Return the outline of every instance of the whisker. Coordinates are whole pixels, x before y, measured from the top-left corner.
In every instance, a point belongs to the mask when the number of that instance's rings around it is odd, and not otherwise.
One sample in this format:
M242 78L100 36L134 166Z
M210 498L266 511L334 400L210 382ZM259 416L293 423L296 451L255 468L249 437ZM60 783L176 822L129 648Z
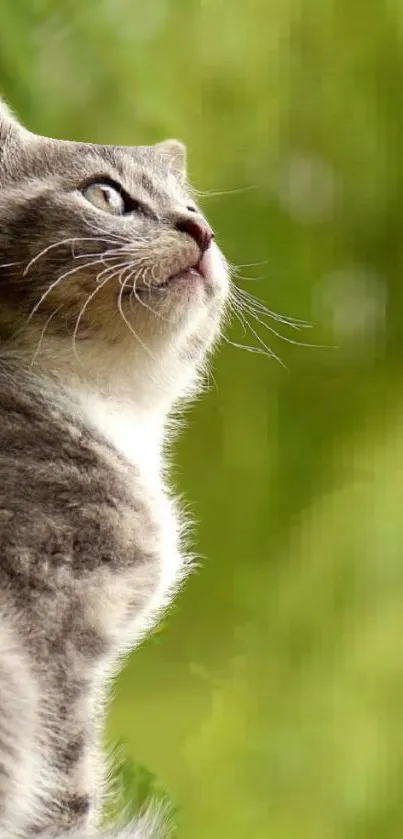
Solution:
M246 325L255 337L265 353L276 360L284 369L288 369L284 363L278 355L270 348L266 344L261 337L252 326L244 314L239 312L239 310L233 309L234 312L244 327Z
M22 264L22 261L18 261L14 262L4 263L0 264L0 269L11 267Z
M38 356L42 345L47 328L50 322L53 318L60 310L60 309L66 304L62 303L53 311L47 319L43 328L36 348L31 360L30 365L31 369L33 367Z
M95 288L87 298L80 311L76 321L72 337L72 346L74 354L78 362L81 363L81 360L77 351L77 336L81 320L87 308L90 303L101 289L113 278L114 274L110 275L112 276L105 278L99 285L98 282Z
M249 304L254 306L258 310L275 319L280 319L287 323L294 324L299 322L286 316L281 315L269 309L262 300L244 289L242 289L235 285L232 286L232 296L242 304L246 300Z
M129 304L131 309L134 314L135 312L133 305L133 296L140 302L141 302L137 292L135 290L136 280L141 283L144 279L144 275L147 269L144 266L137 274L133 281L132 287L132 291L129 297Z
M253 191L259 189L259 187L256 183L255 185L251 185L242 187L225 190L215 191L217 190L207 190L205 191L196 189L192 186L191 190L194 195L207 198L212 197L219 197L228 195L241 194L249 191Z
M54 281L50 285L44 292L39 300L35 305L31 311L26 321L29 322L46 298L54 289L61 281L67 277L72 275L78 271L81 271L88 268L100 263L104 261L101 258L89 263L84 266L80 265L68 271L61 275Z
M235 280L233 279L239 280L243 280L248 283L260 283L267 278L262 274L260 277L247 277L243 274L233 274L232 277L233 282Z
M125 286L126 284L126 279L124 279L124 276L126 272L128 272L127 281L128 282L133 274L133 265L128 262L126 262L124 266L120 272L118 278L119 284Z
M265 266L269 264L269 260L264 260L253 263L236 264L228 262L229 270L231 275L235 275L236 277L238 269L251 268Z
M28 263L25 268L23 272L23 276L26 276L33 264L35 263L42 257L53 249L61 246L64 244L69 244L73 243L74 248L74 243L86 241L108 241L107 239L99 237L70 237L51 244L49 245L33 257Z
M246 297L245 299L236 295L233 292L231 296L231 301L234 306L247 310L251 313L268 317L276 322L281 323L288 327L292 328L298 331L301 327L288 319L268 310L265 306L253 305Z
M276 330L271 326L261 319L258 314L254 311L245 303L243 303L243 308L259 323L266 329L280 339L290 344L310 348L325 348L324 345L320 345L311 343L304 342L292 339L287 336L283 335Z
M72 257L74 260L97 256L103 256L106 258L111 258L115 255L118 255L123 252L123 248L119 245L112 248L99 251L94 250L90 252L76 253L73 245L72 252ZM103 241L108 241L107 239Z
M159 312L152 307L147 304L138 293L136 290L136 278L135 278L132 289L132 293L130 296L129 301L133 312L133 308L131 302L133 295L138 302L155 316L159 317L163 321L167 322L167 318L166 318Z
M78 214L82 221L85 228L93 232L99 236L101 233L101 238L106 237L116 242L122 242L127 244L127 236L125 237L122 235L110 231L106 229L106 225L101 223L97 224L94 219L89 219L85 213L81 211Z
M243 334L246 335L247 331L247 324L242 312L237 306L232 303L234 302L230 300L230 310L235 316L241 325L243 329Z
M115 270L117 274L121 268L122 269L119 274L119 282L121 282L121 277L124 272L127 269L128 265L127 259L125 261L115 264L104 269L98 274L96 278L96 282L98 283L101 277L111 270L114 276Z
M235 342L231 340L226 336L222 334L222 340L223 340L230 345L236 348L245 350L245 351L260 355L272 357L271 351L265 351L258 347L254 347L240 343Z
M101 234L100 238L107 238L116 243L120 243L127 246L135 244L136 250L150 248L152 241L143 238L141 239L136 238L133 242L133 231L128 232L126 235L120 234L106 230L105 226L101 224L97 225L94 220L89 220L85 214L81 213L82 220L87 229L97 234Z
M312 328L312 324L307 321L292 318L287 316L281 315L271 310L260 300L245 290L234 286L232 290L232 296L237 300L240 305L244 305L245 301L255 310L259 313L267 316L274 320L297 330L304 328Z
M151 267L149 279L148 283L146 277L144 281L145 286L151 289L152 280L157 286L157 280L155 267L153 264Z
M122 319L132 334L136 341L138 341L143 348L147 353L153 360L155 362L156 360L153 354L148 347L142 340L135 331L126 317L123 311L122 302L122 297L125 286L126 285L122 283L118 297L118 309Z

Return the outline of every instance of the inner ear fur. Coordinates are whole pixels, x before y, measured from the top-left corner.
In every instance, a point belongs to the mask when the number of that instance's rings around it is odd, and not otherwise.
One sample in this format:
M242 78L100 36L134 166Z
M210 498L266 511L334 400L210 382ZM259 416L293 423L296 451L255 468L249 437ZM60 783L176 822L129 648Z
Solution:
M185 144L175 139L169 139L156 144L155 147L159 154L167 161L169 166L176 176L182 180L186 180L186 168L187 156Z

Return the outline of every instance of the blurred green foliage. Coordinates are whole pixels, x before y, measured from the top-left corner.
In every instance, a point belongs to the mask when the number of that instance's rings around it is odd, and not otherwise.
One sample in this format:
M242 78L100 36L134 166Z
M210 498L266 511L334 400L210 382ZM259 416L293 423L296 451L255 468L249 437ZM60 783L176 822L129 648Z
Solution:
M292 339L335 345L338 349L309 349L287 344L251 319L252 326L287 365L224 345L218 354L210 391L192 411L174 456L174 484L189 497L198 524L195 541L205 562L186 587L163 628L135 653L117 684L110 719L110 739L122 738L131 757L157 776L181 810L181 836L206 839L401 839L403 832L403 455L402 386L403 253L401 232L403 117L403 7L399 0L338 0L148 0L16 0L0 5L0 84L5 96L33 130L55 136L122 144L145 143L176 134L188 144L191 176L227 257L238 267L237 284L263 299L270 309L314 321L315 329L301 333L269 320L268 324ZM237 320L227 335L236 342L258 344L254 333L244 336Z

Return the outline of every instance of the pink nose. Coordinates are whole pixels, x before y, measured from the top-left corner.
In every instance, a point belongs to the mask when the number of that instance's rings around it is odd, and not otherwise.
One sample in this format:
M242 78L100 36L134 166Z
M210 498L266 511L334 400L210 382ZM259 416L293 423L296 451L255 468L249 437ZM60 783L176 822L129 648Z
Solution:
M209 247L214 236L213 232L205 220L199 215L183 217L179 220L176 225L177 230L186 234L193 238L203 254Z

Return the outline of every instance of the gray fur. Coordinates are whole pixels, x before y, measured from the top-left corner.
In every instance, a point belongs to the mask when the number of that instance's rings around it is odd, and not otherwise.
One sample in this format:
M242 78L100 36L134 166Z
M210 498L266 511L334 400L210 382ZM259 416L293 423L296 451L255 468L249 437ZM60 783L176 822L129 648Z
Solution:
M99 833L98 823L106 790L99 747L106 687L121 655L130 650L168 604L189 565L179 551L180 520L163 482L163 463L159 460L170 414L195 389L207 355L217 337L228 286L224 260L214 244L204 258L185 224L198 216L184 173L184 149L173 140L155 147L124 148L57 141L31 135L0 102L0 839L90 839L101 834L106 839L161 839L169 834L165 817L151 811L129 826ZM86 203L80 188L90 179L111 179L141 206L125 217L112 216Z

